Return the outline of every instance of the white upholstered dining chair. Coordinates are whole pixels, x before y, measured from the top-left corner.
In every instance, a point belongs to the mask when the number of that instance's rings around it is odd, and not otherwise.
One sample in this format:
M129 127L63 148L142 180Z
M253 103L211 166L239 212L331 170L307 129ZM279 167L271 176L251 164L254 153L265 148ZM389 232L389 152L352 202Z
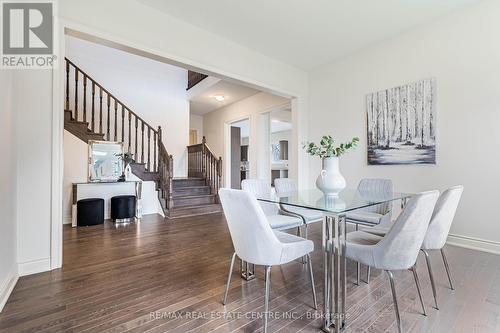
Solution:
M259 202L272 229L277 230L285 230L295 228L297 227L300 235L300 227L304 224L301 218L295 215L290 214L280 209L278 205L274 203L264 202ZM241 184L242 190L250 193L257 198L260 195L268 195L272 192L272 188L270 184L264 180L258 179L244 179Z
M370 225L387 226L391 224L392 208L392 202L387 202L374 206L372 206L346 213L346 222L349 223L355 224L357 230L359 230L359 225ZM378 196L383 197L390 197L393 193L393 185L392 180L388 179L370 178L366 178L359 182L357 190L361 200L363 196L374 197ZM359 286L360 282L360 263L358 262L356 271L357 275L356 279ZM370 277L370 267L367 267L367 273L366 282L369 283Z
M438 309L437 294L429 254L429 250L439 250L441 254L451 289L454 289L449 266L444 250L444 246L446 242L460 199L464 189L462 185L458 185L447 189L440 196L436 204L426 235L422 244L421 249L425 256L435 303L435 308ZM390 228L390 226L379 226L365 230L368 232L380 236L384 236Z
M285 264L304 256L308 256L309 269L314 306L317 310L317 303L312 265L310 255L314 248L313 242L297 236L271 229L263 210L253 195L245 191L230 189L220 189L219 194L224 213L226 218L235 251L232 257L223 302L224 306L226 304L233 268L236 256L249 263L265 266L265 297L264 332L267 332L267 325L269 314L269 297L270 293L271 271L272 266Z
M417 273L415 266L418 255L426 234L435 205L439 195L439 191L430 191L421 193L412 197L385 236L381 236L369 233L365 231L355 231L347 234L346 249L346 257L350 259L371 267L378 269L385 270L389 277L396 316L398 331L402 331L401 323L394 281L393 271L410 269L413 273L421 304L424 316L426 314Z
M314 222L322 221L323 217L323 213L320 211L298 207L282 205L280 207L282 211L298 216L302 219L305 230L304 236L307 240L308 237L307 230L307 225ZM297 187L295 183L292 179L288 178L278 178L274 180L275 188L276 192L278 196L285 196L289 193L297 192Z

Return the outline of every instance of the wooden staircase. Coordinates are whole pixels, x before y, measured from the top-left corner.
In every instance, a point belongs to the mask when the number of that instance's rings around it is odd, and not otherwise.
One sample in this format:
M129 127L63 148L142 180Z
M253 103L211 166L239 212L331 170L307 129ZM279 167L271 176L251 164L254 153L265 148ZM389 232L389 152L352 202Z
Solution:
M162 140L162 130L160 126L156 129L146 122L112 94L73 63L66 58L66 82L64 120L64 128L71 133L86 143L93 140L98 141L105 141L122 142L126 150L134 154L134 161L131 165L132 172L143 181L155 181L161 206L167 218L173 218L222 212L217 193L221 185L222 173L222 162L220 156L218 160L208 147L204 138L201 144L188 146L188 178L173 178L173 156L168 153ZM74 80L69 79L74 76Z

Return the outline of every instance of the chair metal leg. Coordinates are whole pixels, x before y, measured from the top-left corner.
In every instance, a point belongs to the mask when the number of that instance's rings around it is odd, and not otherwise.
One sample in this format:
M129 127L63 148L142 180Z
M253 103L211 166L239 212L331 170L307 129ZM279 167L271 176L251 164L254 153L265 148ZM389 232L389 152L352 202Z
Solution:
M414 265L411 269L413 273L415 282L422 308L423 314L425 316L427 316L423 299L421 291L421 289L418 277L417 271L415 266Z
M356 264L356 283L359 287L360 283L360 264L358 261Z
M269 314L269 308L270 288L270 284L271 280L270 276L271 272L271 266L266 266L265 269L265 274L266 278L265 285L265 305L264 312L265 310L264 317L264 327L263 329L264 333L267 333L268 320Z
M401 321L400 316L397 299L394 281L394 277L392 272L390 271L386 271L389 277L390 283L393 299L394 306L395 310L398 332L401 333L402 331Z
M311 259L310 254L307 254L307 259L309 267L310 275L311 285L313 296L314 309L317 310L317 297L315 287L315 283L314 279L312 263Z
M369 284L370 282L371 271L371 267L369 266L367 266L367 276L366 283Z
M236 256L236 253L233 253L232 257L229 271L228 276L225 292L222 304L225 305L227 300L227 297L231 280L232 274L233 269Z
M437 299L437 295L434 277L433 278L433 273L430 260L429 253L425 250L421 249L421 250L424 254L426 261L427 266L431 284L433 294L435 303L435 308L438 309L439 309Z
M450 286L451 289L454 290L454 288L453 284L449 267L448 263L444 250L444 248L442 248L441 251L442 258L444 263L447 274L449 280Z
M356 283L359 287L360 283L360 264L358 261L356 264ZM355 226L355 230L358 231L359 229L359 224L356 223Z

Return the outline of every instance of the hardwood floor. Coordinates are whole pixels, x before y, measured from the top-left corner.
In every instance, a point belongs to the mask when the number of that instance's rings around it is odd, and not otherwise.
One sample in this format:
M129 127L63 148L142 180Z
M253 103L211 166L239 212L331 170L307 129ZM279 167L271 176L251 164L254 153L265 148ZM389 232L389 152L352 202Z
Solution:
M62 269L20 278L8 302L0 316L0 332L231 332L261 332L261 319L257 317L263 309L264 284L262 267L257 269L258 278L246 283L238 277L236 266L226 309L226 317L221 317L225 308L221 304L232 249L232 245L224 219L221 213L166 221L157 216L147 216L139 223L115 228L110 222L100 226L78 228L64 227L64 263ZM448 246L447 251L457 290L450 290L439 253L431 254L437 285L440 310L432 309L433 299L424 260L420 257L418 268L428 315L422 315L411 272L396 272L396 285L404 330L410 332L500 332L500 256ZM311 308L312 300L307 272L301 263L295 262L272 270L271 307L274 316L269 323L270 331L285 332L318 332L321 325L318 313ZM396 332L396 327L389 284L386 275L374 270L370 284L355 285L355 264L348 261L348 323L347 332ZM318 303L322 305L322 255L319 244L321 225L317 224L310 228L309 236L317 244L313 259L318 296Z

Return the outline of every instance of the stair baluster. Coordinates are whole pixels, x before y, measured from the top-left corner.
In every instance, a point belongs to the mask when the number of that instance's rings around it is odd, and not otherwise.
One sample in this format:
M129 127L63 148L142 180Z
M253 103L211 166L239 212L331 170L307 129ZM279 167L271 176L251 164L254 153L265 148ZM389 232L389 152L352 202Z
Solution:
M75 106L74 104L75 110L75 120L79 121L78 120L78 70L75 69Z
M128 152L131 152L131 143L132 139L131 124L131 114L130 110L127 109L128 113L128 138L129 136L128 145Z
M110 99L110 94L107 94L107 120L106 118L107 132L106 137L108 141L111 141L110 134Z
M95 100L94 102L95 96L95 82L92 82L92 102L91 113L92 111L91 120L91 128L94 133L95 131Z
M103 90L104 89L100 88L99 97L99 133L102 133L103 131L103 125L102 121L103 119L102 104L103 94Z
M139 118L135 117L135 153L134 155L138 162L138 119Z
M70 66L68 62L66 62L66 88L65 105L65 110L69 110L70 109L69 94L69 78Z
M121 130L122 128L121 135L121 143L122 141L125 145L125 110L123 104L120 106L122 107L121 112L122 119L121 124Z
M118 141L117 134L118 130L117 119L118 118L117 113L117 101L118 100L114 99L114 141Z
M141 121L141 163L144 163L144 123L145 122Z
M157 148L157 133L155 132L153 132L153 171L157 171L156 158L157 152L156 154Z
M151 140L150 142L151 136L151 129L148 125L147 128L148 128L147 135L148 146L147 155L147 161L148 171L152 171L151 168L150 154Z
M85 74L83 76L83 121L85 122L87 121L86 112L86 106L87 88L87 78Z

